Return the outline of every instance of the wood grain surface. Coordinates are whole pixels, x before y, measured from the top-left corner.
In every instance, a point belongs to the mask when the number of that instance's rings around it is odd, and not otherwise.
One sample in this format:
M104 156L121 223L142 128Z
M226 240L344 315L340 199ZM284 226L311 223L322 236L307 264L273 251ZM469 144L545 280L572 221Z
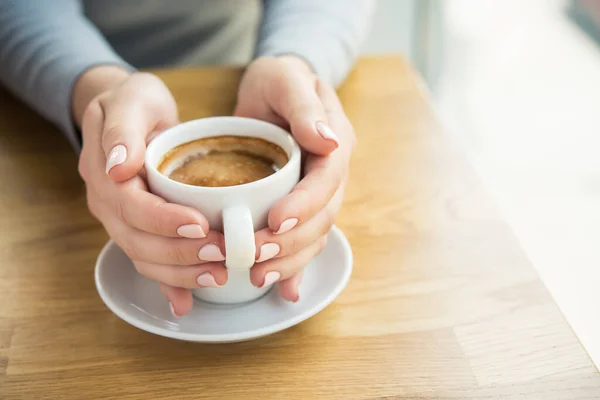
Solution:
M345 202L336 222L348 237L355 253L355 270L348 287L332 305L310 320L273 336L245 343L221 345L202 345L166 339L138 330L116 317L104 306L93 287L94 262L108 235L87 211L83 185L77 173L77 159L65 140L48 124L3 91L0 100L0 399L495 399L600 399L600 377L462 153L445 135L429 104L424 86L400 57L362 59L339 93L357 132L358 140ZM194 69L159 72L178 100L182 120L231 113L241 71L236 69Z

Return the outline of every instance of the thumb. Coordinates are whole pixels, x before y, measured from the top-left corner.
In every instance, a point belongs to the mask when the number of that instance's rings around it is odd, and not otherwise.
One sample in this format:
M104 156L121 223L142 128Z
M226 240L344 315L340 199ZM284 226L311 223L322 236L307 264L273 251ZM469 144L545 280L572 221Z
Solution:
M272 108L288 122L291 132L302 148L314 154L321 155L328 155L339 147L339 139L327 123L327 114L321 100L316 91L317 83L317 78L312 75L284 74L284 78L275 81L269 101Z
M178 123L176 106L171 96L165 100L157 101L152 97L147 97L142 94L127 94L116 99L109 101L99 100L104 112L104 125L102 135L102 147L106 160L106 173L113 181L122 181L127 180L138 174L144 164L146 145L151 137L158 132Z

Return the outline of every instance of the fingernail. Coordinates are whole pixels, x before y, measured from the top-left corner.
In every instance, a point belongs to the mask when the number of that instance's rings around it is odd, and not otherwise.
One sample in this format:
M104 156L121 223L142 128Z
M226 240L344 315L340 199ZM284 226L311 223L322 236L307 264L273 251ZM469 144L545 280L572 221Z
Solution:
M127 153L127 148L123 145L116 145L110 152L107 160L106 167L106 173L108 174L111 169L117 165L121 164L126 161Z
M264 243L260 248L259 258L255 261L258 263L258 262L262 262L270 259L276 256L280 251L280 247L278 244L274 243Z
M292 218L285 220L280 226L278 231L273 233L276 234L281 234L286 232L290 230L297 225L298 221L298 218Z
M207 244L200 249L198 253L199 259L205 261L224 261L225 257L218 246L214 244Z
M222 286L218 284L211 273L206 272L198 276L196 282L197 280L198 285L202 286L203 287L218 287Z
M317 131L324 139L333 141L335 144L337 149L338 146L339 148L339 139L338 137L328 125L320 121L316 123L316 127Z
M186 224L188 225L183 225L177 228L177 234L182 237L195 239L196 238L202 238L207 237L201 226L197 224Z
M265 276L263 285L260 287L264 287L269 286L276 282L280 279L281 275L279 272L275 271L269 271Z
M169 302L169 307L171 312L174 317L179 318L180 316L176 313L173 305L172 302Z

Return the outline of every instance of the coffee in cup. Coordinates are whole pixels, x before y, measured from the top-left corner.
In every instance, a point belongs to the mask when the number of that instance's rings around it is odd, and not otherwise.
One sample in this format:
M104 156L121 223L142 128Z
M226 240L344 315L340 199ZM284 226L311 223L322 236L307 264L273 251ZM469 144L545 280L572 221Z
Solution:
M178 146L170 150L162 159L157 169L161 173L178 182L195 186L214 187L223 187L240 185L260 180L280 170L288 161L288 155L280 146L260 138L228 135L214 137L202 138Z

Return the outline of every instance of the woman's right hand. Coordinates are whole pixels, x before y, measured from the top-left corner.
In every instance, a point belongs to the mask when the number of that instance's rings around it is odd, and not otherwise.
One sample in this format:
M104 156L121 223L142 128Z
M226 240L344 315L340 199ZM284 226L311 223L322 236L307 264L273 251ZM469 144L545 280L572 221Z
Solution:
M73 111L75 119L82 128L83 147L79 163L79 171L86 184L88 206L91 212L104 226L111 237L133 261L138 272L148 278L159 282L163 293L168 298L174 316L186 315L192 308L191 288L223 285L227 279L227 272L221 261L225 259L223 234L210 230L206 218L196 209L170 203L149 192L143 176L143 169L146 146L153 136L178 122L176 103L168 89L158 77L147 73L128 73L115 67L98 67L88 71L79 78L73 93Z

